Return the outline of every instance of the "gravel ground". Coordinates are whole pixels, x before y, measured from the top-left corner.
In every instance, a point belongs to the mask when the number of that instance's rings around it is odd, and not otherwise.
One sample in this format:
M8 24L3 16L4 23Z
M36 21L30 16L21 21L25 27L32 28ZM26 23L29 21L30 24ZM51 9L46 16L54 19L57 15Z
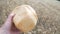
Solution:
M0 0L0 26L4 23L7 17L14 8L21 5L26 4L31 6L35 9L38 16L38 21L36 27L31 31L24 34L60 34L60 1L54 0ZM23 34L25 33L21 33L19 34Z

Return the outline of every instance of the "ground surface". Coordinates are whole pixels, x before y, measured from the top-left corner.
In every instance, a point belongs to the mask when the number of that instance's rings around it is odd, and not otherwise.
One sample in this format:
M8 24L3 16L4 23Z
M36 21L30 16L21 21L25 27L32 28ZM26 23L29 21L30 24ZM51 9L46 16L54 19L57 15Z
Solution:
M60 34L60 1L54 0L0 0L0 26L4 23L7 17L12 10L17 6L24 5L22 4L27 4L33 7L36 11L38 16L38 20L37 25L31 32L25 33L28 34ZM22 32L21 34L23 34Z

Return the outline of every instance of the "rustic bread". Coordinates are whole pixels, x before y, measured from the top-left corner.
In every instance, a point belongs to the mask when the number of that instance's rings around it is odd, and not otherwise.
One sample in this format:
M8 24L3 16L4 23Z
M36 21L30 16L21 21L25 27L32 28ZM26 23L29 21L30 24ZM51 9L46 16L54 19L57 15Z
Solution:
M38 20L37 15L34 9L28 5L22 5L17 7L13 10L14 11L12 12L16 14L13 19L13 21L16 27L23 32L27 32L33 29L37 22L37 18Z

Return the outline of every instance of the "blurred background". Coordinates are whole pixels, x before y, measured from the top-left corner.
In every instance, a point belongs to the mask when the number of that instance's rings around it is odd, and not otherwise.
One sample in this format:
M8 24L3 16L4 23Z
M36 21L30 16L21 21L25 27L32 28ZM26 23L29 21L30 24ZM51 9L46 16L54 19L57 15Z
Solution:
M26 33L27 34L60 34L60 0L0 0L0 26L2 26L2 25L5 21L6 20L8 15L12 12L15 7L26 4L27 5L29 5L34 8L38 16L38 19L36 27L31 31ZM20 34L25 34L21 32Z

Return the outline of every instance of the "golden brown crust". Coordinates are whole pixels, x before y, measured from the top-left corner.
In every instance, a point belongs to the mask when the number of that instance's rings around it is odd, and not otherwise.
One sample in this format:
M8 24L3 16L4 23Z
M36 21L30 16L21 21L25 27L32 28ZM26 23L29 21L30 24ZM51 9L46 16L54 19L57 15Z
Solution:
M30 6L26 5L22 5L17 7L13 10L13 14L14 12L16 14L13 19L13 21L16 27L23 32L27 32L34 28L35 24L36 26L37 16L34 10L34 8L33 10Z

